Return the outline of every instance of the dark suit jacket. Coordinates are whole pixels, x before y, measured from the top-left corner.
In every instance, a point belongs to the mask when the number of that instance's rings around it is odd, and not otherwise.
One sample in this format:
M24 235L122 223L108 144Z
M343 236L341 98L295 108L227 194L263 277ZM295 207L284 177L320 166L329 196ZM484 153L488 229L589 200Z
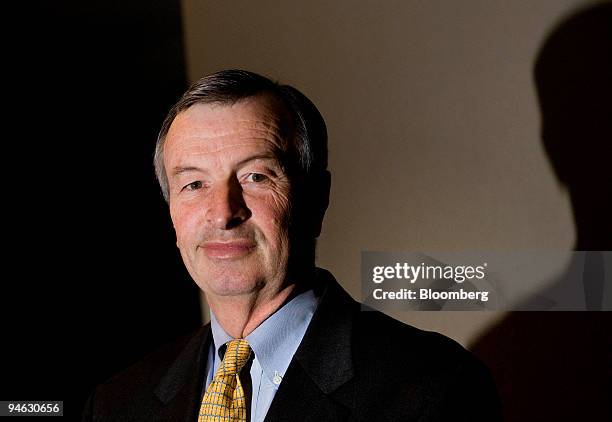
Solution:
M496 421L500 419L497 397L493 383L485 367L457 343L437 333L426 332L404 324L376 311L365 310L346 293L327 271L319 270L323 292L318 308L276 394L265 421ZM205 325L192 336L151 355L143 361L99 386L89 399L84 415L85 421L197 421L206 368L207 351L211 340L210 325Z

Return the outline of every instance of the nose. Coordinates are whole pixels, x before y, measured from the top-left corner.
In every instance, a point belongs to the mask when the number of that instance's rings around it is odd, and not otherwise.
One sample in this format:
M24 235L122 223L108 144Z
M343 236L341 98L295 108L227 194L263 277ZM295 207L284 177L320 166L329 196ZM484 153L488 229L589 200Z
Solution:
M231 179L226 182L220 183L213 187L209 197L209 205L206 216L206 221L216 229L225 230L229 230L240 225L250 217L251 213L246 204L244 199L241 185L237 179Z

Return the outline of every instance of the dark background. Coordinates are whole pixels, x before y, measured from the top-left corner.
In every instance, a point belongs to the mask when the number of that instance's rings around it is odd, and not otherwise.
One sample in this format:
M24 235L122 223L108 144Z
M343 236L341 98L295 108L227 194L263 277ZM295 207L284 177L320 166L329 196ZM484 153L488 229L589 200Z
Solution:
M152 160L156 134L166 112L186 88L179 1L74 1L27 3L22 10L6 12L3 20L10 26L3 40L11 51L5 58L5 69L13 73L5 79L5 97L3 165L4 180L5 240L0 359L0 399L5 400L64 400L66 417L78 420L82 406L93 387L167 341L198 327L201 321L197 289L181 264L166 206L155 181Z

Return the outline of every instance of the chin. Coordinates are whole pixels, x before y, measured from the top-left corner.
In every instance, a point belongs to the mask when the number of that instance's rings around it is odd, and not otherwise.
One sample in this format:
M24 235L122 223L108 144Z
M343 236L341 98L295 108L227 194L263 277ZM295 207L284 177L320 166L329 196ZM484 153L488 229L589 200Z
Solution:
M204 281L197 283L205 293L217 296L237 296L251 294L261 289L264 285L263 277L253 277L245 276L244 272L240 273L234 274L228 274L226 273L221 276L209 275L200 279Z

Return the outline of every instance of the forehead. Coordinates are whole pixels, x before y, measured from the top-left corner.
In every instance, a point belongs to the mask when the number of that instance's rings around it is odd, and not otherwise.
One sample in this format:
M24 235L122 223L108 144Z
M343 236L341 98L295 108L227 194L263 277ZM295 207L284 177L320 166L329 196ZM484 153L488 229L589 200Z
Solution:
M275 148L285 151L287 142L293 131L293 126L291 117L281 101L269 94L264 94L247 98L232 104L220 103L214 103L196 104L178 114L172 123L167 134L165 148L171 149L178 144L201 143L211 147L221 148L232 144L250 141L261 141L272 143Z

